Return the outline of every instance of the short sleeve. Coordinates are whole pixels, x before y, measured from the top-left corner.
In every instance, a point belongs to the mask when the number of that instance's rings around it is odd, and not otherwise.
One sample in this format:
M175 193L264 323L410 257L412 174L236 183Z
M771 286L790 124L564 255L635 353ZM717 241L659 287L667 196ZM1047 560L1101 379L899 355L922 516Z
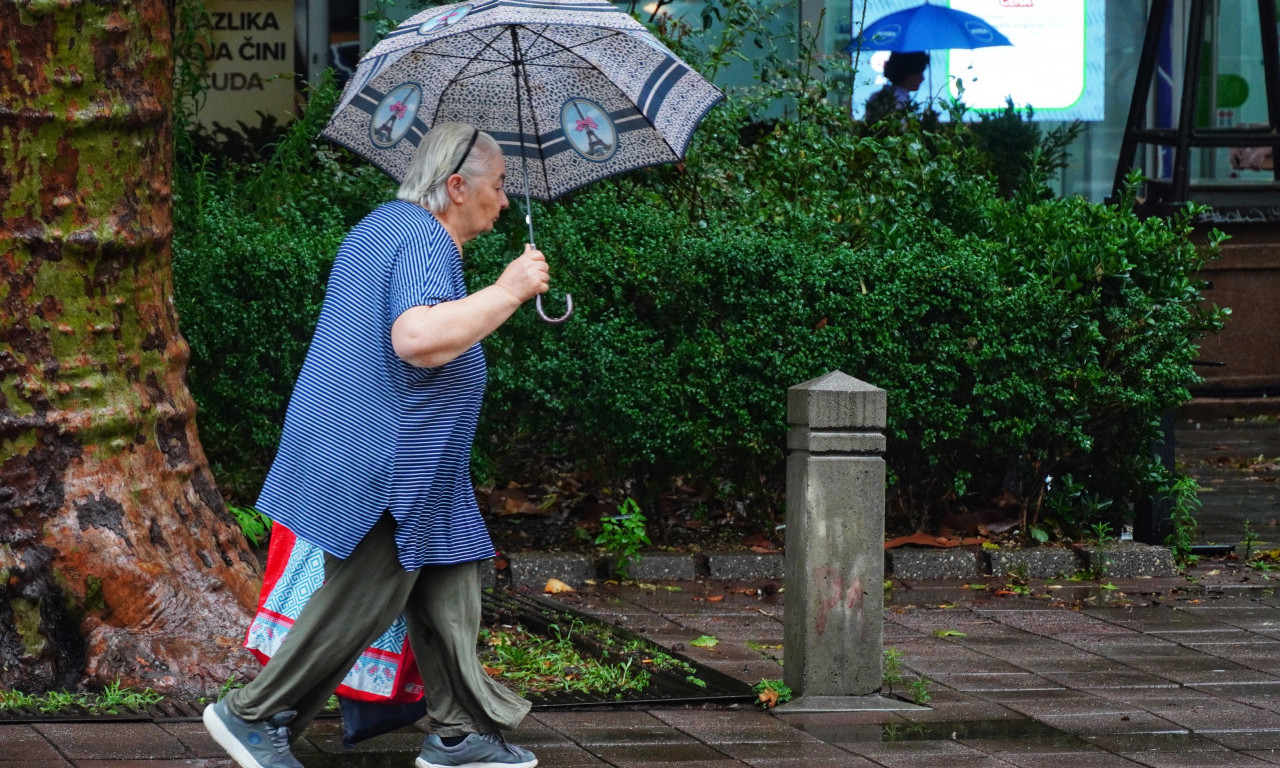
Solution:
M412 230L403 244L392 271L389 301L390 316L393 320L414 306L430 306L462 297L454 277L454 263L458 258L456 247L443 226L433 220L425 228Z

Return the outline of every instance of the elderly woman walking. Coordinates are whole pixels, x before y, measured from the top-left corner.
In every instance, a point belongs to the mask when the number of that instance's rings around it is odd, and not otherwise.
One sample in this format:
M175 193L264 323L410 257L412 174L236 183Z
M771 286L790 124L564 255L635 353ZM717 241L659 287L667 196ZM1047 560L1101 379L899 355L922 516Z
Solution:
M544 256L530 245L507 266L494 284L468 295L463 276L462 245L491 228L506 205L504 159L494 138L468 125L439 124L422 140L396 200L380 206L352 229L337 253L317 328L289 405L280 448L258 501L258 508L325 552L325 583L312 596L278 650L255 680L205 709L203 721L213 737L243 768L299 768L288 746L321 709L363 650L402 612L424 685L431 727L415 765L419 768L533 767L538 762L531 752L506 743L500 732L518 726L531 704L487 677L476 656L481 598L480 562L495 552L477 506L469 474L469 459L487 374L480 342L500 326L527 300L547 290L549 275Z

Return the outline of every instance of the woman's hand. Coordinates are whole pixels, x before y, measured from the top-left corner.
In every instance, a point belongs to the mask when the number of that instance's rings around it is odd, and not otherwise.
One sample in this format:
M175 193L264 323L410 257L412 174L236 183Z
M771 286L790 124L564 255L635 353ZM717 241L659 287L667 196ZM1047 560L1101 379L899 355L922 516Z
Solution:
M524 252L509 264L496 282L496 285L508 291L521 303L549 290L549 269L544 254L531 244L526 244Z

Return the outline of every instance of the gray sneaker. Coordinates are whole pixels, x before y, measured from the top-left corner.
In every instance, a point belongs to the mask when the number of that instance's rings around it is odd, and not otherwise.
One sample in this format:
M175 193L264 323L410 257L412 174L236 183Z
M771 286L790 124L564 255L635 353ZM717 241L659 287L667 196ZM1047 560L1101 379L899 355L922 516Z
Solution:
M289 747L289 724L296 718L296 711L281 712L264 721L246 721L230 713L223 700L206 707L203 714L204 725L215 741L243 768L304 768L292 754Z
M508 743L499 733L484 734L469 734L458 746L446 747L436 734L429 734L415 762L418 768L534 768L538 761L532 752Z

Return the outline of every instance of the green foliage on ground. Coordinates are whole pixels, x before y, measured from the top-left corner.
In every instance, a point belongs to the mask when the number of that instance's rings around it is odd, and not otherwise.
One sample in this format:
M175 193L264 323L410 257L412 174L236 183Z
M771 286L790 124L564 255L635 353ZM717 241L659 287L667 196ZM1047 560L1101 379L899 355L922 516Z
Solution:
M164 701L164 697L149 687L140 690L124 687L118 679L100 690L71 692L63 691L30 694L15 690L0 690L0 712L11 711L35 711L45 714L65 714L75 711L86 711L94 715L120 714L122 710L139 711Z
M1162 413L1189 399L1197 340L1222 320L1203 300L1197 273L1213 251L1191 243L1191 210L1171 220L1139 218L1129 197L1112 206L1053 196L1045 181L1064 160L1061 134L1043 136L1018 128L1016 111L994 116L981 127L908 118L868 128L852 121L827 90L845 75L818 71L810 58L795 66L771 62L767 89L730 95L699 128L684 163L631 172L533 209L538 241L553 263L552 313L563 291L572 292L579 309L563 326L548 326L524 309L486 342L491 381L476 451L491 483L535 475L548 456L613 488L629 488L647 510L674 485L707 489L726 506L737 505L768 531L781 515L786 388L837 368L887 391L891 525L915 529L950 511L1011 499L1035 530L1077 533L1100 521L1119 528L1136 501L1173 486L1175 478L1150 455ZM331 104L320 96L265 163L214 168L206 157L187 157L178 184L175 270L182 327L192 344L191 378L206 447L227 471L266 463L321 299L325 272L344 230L391 191L373 170L314 139ZM469 278L475 288L492 282L528 236L515 211L467 249ZM1031 135L1037 142L1012 175L993 173L1008 146ZM761 123L762 105L787 103L785 118ZM702 58L708 72L724 63Z

